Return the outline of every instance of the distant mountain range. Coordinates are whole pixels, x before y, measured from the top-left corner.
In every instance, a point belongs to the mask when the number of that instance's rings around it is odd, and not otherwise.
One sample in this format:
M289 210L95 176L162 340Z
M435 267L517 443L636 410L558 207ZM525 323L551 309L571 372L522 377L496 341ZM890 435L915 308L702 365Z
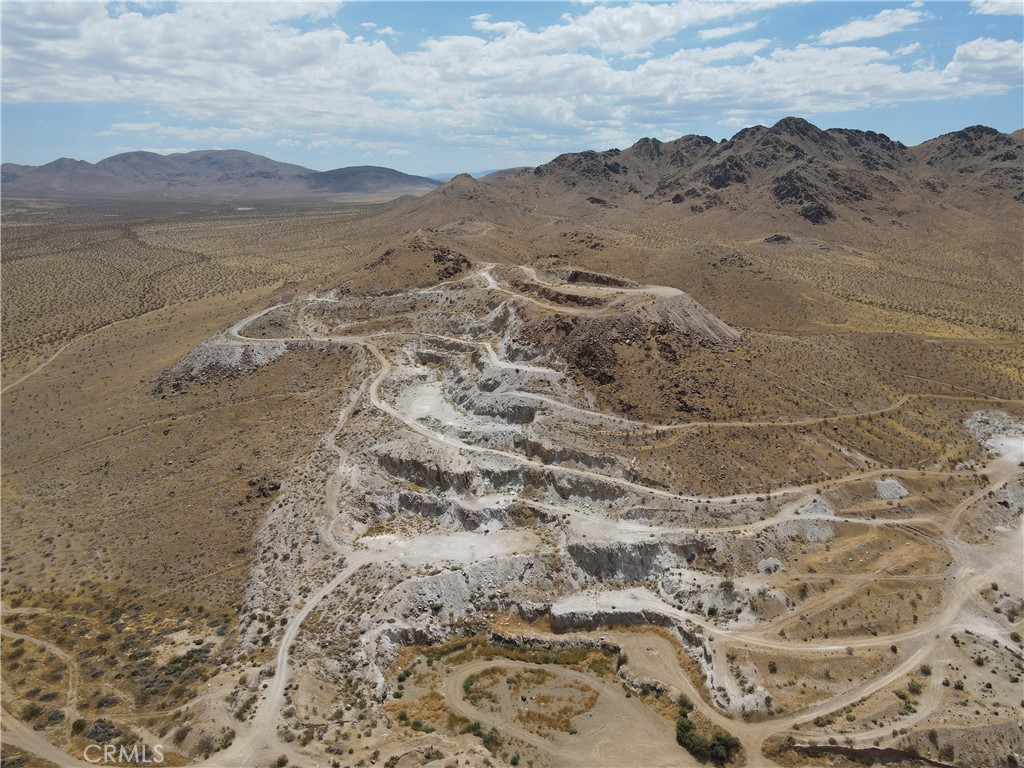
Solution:
M41 166L30 166L8 163L2 164L2 191L5 196L44 198L114 198L188 200L281 200L325 197L333 199L368 201L393 199L405 195L421 195L441 185L439 181L377 166L356 166L320 172L239 150L209 150L167 155L141 151L118 154L95 163L63 158Z
M215 150L166 155L144 152L122 153L94 164L63 158L42 166L2 165L2 188L4 196L192 200L293 200L311 198L378 202L408 195L422 196L439 187L401 215L434 220L441 205L452 219L467 216L499 221L542 207L563 216L642 216L654 227L695 217L712 227L749 225L756 229L778 220L806 226L905 226L910 220L933 221L945 211L962 210L989 217L1019 217L1024 199L1024 132L1005 134L986 126L971 126L910 148L878 132L843 129L821 130L802 118L786 117L770 127L758 126L743 129L727 141L692 135L664 142L654 138L642 138L629 148L563 154L536 168L513 168L492 172L477 180L464 173L446 182L371 165L319 172L239 150Z

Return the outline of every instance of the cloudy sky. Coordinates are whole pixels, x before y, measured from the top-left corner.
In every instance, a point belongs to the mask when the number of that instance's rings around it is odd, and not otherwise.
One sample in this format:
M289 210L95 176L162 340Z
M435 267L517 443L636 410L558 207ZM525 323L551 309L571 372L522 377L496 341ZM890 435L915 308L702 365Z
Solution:
M321 170L369 163L424 174L539 164L564 151L630 145L643 135L671 139L690 132L726 138L742 127L798 114L823 127L836 126L878 130L910 145L979 122L1008 132L1024 127L1022 107L1024 0L953 2L637 2L633 3L493 2L14 2L2 0L2 160L38 165L65 155L91 161L132 149L172 152L204 148L240 148Z

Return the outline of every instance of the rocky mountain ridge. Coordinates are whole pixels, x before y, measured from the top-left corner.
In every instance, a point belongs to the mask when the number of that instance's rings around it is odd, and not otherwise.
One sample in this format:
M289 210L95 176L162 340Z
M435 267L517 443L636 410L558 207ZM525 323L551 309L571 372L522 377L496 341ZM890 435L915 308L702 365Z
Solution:
M846 129L821 130L802 118L786 117L770 127L746 127L730 139L717 142L709 137L689 135L668 142L644 137L628 148L562 154L544 165L486 183L507 190L513 199L524 203L541 197L573 213L602 210L645 211L674 207L673 218L720 212L779 216L820 226L843 219L854 225L897 222L915 208L963 208L995 215L1019 215L1018 204L1024 200L1024 147L1018 135L1005 134L984 126L972 126L911 148L878 132Z

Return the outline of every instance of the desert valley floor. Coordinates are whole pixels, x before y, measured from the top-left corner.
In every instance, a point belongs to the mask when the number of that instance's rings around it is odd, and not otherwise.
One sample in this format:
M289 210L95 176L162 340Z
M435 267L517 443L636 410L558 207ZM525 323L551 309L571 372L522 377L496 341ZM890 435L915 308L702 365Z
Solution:
M592 176L587 153L491 182L459 177L427 195L385 203L238 204L5 201L3 212L3 765L85 765L88 744L161 751L163 764L207 766L698 766L899 765L1012 766L1023 752L1024 362L1020 332L1019 205L974 187L950 188L942 199L872 187L856 198L828 197L830 220L802 197L804 208L731 206L730 190L755 184L708 175L690 207L609 166L644 168L654 150L641 141ZM825 142L799 123L770 128L796 142ZM974 133L946 143L976 142L998 158L1005 141Z

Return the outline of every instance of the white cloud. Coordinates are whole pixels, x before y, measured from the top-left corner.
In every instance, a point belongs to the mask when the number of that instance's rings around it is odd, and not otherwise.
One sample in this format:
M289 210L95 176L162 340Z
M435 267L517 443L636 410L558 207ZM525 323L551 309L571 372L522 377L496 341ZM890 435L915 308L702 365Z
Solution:
M514 31L525 28L525 24L521 21L501 22L490 22L491 15L486 13L469 17L473 23L473 29L478 31L489 32L500 34L507 34Z
M719 125L732 129L738 129L756 126L767 126L776 121L768 117L752 117L746 112L742 110L729 110L721 119L717 121Z
M502 30L503 41L522 53L536 53L548 51L577 51L583 49L593 49L608 53L626 54L641 51L690 27L732 19L751 12L767 10L788 0L756 0L752 2L714 3L677 2L673 3L633 3L629 5L598 5L579 15L564 14L561 23L532 32L519 22L508 22ZM475 25L482 24L488 29L496 29L498 25L489 21L489 14L472 17Z
M422 144L473 146L512 154L527 145L542 154L546 147L622 144L628 139L701 120L741 126L787 114L833 113L910 101L1006 93L1022 83L1020 42L980 39L960 45L948 61L910 63L900 57L919 51L915 42L891 52L871 45L779 45L766 39L716 44L715 30L753 28L750 15L764 13L765 5L756 3L619 4L582 9L551 26L534 30L519 22L474 17L472 33L426 39L401 53L384 39L366 40L332 24L297 23L307 12L289 3L190 4L158 6L155 13L115 12L100 4L46 6L36 3L3 4L3 95L6 103L74 101L136 104L152 107L159 120L114 123L106 133L151 144L240 146L257 140L321 150L345 148L382 154L410 152L410 136ZM873 35L912 23L925 12L909 6L894 17L883 12L832 30L833 37L868 34L850 25L869 22ZM666 39L691 26L705 32L706 46L663 53Z
M819 41L827 45L846 43L863 39L880 37L900 31L930 17L928 13L919 9L919 4L915 4L907 8L883 10L870 17L857 19L818 34Z
M972 13L990 15L1024 15L1024 0L971 0L970 4Z
M899 47L893 53L898 56L904 56L909 55L918 51L921 49L921 44L917 42L915 42Z
M942 71L943 81L970 84L977 88L989 87L995 91L1004 83L1013 78L1020 79L1021 63L1024 58L1024 46L1021 42L1013 40L1000 41L989 38L979 38L957 47L952 60Z
M141 123L113 123L111 126L111 132L154 132L162 127L159 122Z
M697 32L700 39L706 41L734 35L757 28L757 22L751 21L736 25L704 29Z
M165 125L159 122L136 123L128 122L119 122L111 125L109 130L102 132L101 135L113 135L125 133L134 133L160 137L180 139L201 144L213 142L225 144L242 141L265 138L266 132L242 126L229 127L219 126L196 127Z
M373 31L377 34L395 38L397 38L399 33L392 26L379 27L375 22L364 22L359 25L365 29Z
M134 146L115 146L110 148L110 154L118 154L130 152L148 152L162 155L181 154L197 151L200 149L196 147L141 147Z

